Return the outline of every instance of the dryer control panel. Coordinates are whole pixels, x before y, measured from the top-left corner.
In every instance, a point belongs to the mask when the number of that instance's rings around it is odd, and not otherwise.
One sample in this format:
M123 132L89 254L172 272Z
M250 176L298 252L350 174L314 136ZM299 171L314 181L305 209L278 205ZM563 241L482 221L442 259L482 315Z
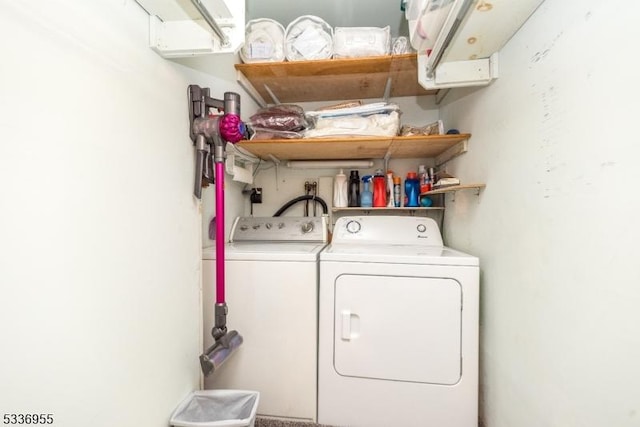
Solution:
M327 229L328 218L324 216L322 217L239 217L234 221L231 232L230 242L246 241L261 242L327 242L328 233Z
M365 243L399 245L416 245L443 246L443 242L439 228L436 222L432 218L395 216L365 216L363 217L341 217L336 222L332 239L332 244L349 243Z

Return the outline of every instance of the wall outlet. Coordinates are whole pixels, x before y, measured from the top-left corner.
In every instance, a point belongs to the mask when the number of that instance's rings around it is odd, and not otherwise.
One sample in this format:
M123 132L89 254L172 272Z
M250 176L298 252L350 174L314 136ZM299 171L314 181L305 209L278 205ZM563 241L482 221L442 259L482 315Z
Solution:
M252 188L250 195L250 200L252 204L261 204L262 202L262 188Z

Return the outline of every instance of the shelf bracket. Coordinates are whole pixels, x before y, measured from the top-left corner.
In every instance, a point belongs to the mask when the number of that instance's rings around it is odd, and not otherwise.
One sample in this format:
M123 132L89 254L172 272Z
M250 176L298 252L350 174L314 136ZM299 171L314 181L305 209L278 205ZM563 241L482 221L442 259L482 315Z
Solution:
M388 77L385 86L383 97L384 102L389 102L389 100L391 92L392 81L391 77Z
M280 102L279 100L267 84L263 84L265 89L268 93L275 105L276 104L280 104Z
M388 171L389 169L389 162L391 157L391 153L388 149L383 159L384 171Z
M480 193L484 185L478 184L479 185L468 186L470 187L461 188L454 190L447 194L451 194L451 201L455 203L456 192L471 189L475 189L475 196L478 197L480 196ZM443 195L448 193L442 193Z
M242 72L236 70L236 79L238 83L258 105L260 108L264 108L268 105L266 102L255 88L245 76Z

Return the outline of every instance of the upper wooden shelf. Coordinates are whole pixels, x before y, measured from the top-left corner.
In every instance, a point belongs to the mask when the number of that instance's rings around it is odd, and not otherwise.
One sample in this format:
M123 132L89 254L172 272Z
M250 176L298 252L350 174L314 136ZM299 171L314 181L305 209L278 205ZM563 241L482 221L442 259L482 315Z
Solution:
M471 134L456 134L450 135L379 137L333 138L296 139L260 140L242 141L238 143L240 147L265 160L271 160L271 156L284 160L328 160L351 159L378 159L387 157L394 158L436 158L436 163L441 164L454 157L466 151L466 143Z
M390 97L433 95L436 91L428 91L421 87L417 78L417 54L403 54L375 57L283 62L271 62L236 64L236 68L267 103L289 103L315 101L355 100L371 98L383 98L388 80L390 85ZM278 100L273 99L269 92L273 93ZM244 81L240 75L238 81Z

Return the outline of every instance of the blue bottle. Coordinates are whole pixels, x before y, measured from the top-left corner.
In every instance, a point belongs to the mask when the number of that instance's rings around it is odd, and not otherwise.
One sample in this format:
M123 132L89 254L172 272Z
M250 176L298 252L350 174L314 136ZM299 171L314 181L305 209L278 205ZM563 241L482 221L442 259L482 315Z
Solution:
M419 199L420 185L419 180L415 172L408 172L407 177L405 181L405 207L419 207Z
M362 177L363 185L363 190L360 194L360 207L373 207L373 195L370 189L370 185L372 177L371 175L367 175Z

